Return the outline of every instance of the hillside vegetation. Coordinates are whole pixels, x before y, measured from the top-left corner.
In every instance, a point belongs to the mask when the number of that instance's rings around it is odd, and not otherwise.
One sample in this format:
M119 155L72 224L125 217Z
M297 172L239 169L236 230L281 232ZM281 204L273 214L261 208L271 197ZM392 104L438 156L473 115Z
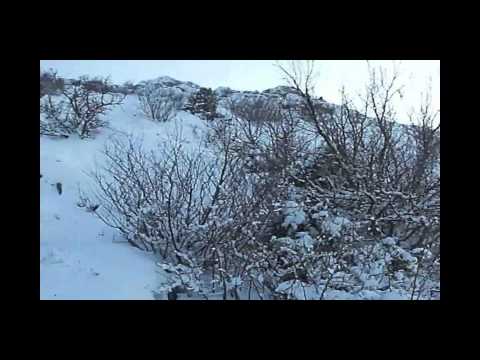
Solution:
M343 92L342 104L332 104L314 95L313 64L297 64L281 69L287 84L260 92L236 91L223 86L214 90L166 77L135 84L115 85L103 78L60 79L55 73L40 74L41 200L41 297L45 299L266 299L270 300L381 299L440 299L440 129L438 114L430 109L428 97L411 117L409 125L397 123L393 99L402 95L395 74L388 76L380 69L371 69L371 78L359 100Z

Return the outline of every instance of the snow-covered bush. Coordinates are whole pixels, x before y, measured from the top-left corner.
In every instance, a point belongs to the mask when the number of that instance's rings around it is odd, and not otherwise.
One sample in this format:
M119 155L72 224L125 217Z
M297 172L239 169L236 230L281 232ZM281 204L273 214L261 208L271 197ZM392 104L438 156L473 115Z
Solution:
M193 263L197 264L226 290L233 279L239 277L247 258L258 250L256 238L272 214L266 194L270 189L260 184L242 170L242 165L232 157L228 149L222 153L213 153L205 149L192 153L184 150L180 140L160 145L155 151L147 151L140 140L129 137L119 137L113 139L104 152L107 158L106 166L92 174L96 190L91 202L101 205L94 213L108 225L118 229L127 239L134 246L157 253L167 262L189 267Z
M202 290L202 275L203 273L202 268L186 257L185 255L181 254L188 265L167 263L161 263L157 264L162 268L162 270L169 275L166 280L155 292L160 295L166 294L168 300L176 300L179 293L187 293L190 297L194 293L200 293Z
M282 182L295 172L295 169L311 157L311 147L312 137L301 129L301 120L290 113L279 113L282 117L278 120L273 121L271 117L269 119L253 121L249 118L243 118L234 114L227 119L215 120L209 124L211 130L209 135L210 144L222 148L227 138L232 138L230 150L233 156L244 161L247 172L256 174L262 178L271 177L280 177Z
M328 210L318 210L307 212L310 207L287 201L284 208L282 226L287 226L289 230L287 235L280 237L272 236L268 246L268 250L263 252L265 267L256 267L256 273L268 290L262 296L284 299L322 300L331 293L362 297L367 296L366 291L379 295L385 292L396 294L401 298L422 299L438 298L439 284L439 254L433 250L432 243L413 249L400 246L398 237L377 237L366 241L363 229L358 227L356 223L343 216L334 215Z
M221 97L225 97L230 95L234 93L234 92L235 91L228 87L218 87L214 92L216 96Z
M439 229L440 179L438 170L439 128L432 126L435 117L424 107L419 115L420 124L406 130L392 121L395 113L391 105L392 96L398 94L393 84L383 76L372 75L372 80L368 87L364 112L357 111L345 94L343 106L320 112L308 92L298 89L304 101L301 110L310 117L294 123L296 111L288 112L281 122L292 121L288 132L268 131L262 125L251 126L234 115L230 121L217 123L212 132L213 143L223 146L227 137L235 138L230 144L233 156L245 160L246 170L262 181L270 179L270 199L284 201L284 207L277 208L283 218L269 223L270 239L257 246L256 260L248 265L250 283L245 277L242 284L253 283L258 295L264 299L267 295L310 298L324 298L329 291L346 291L350 293L365 291L388 291L412 298L431 298L439 285ZM320 140L311 148L305 146L306 141L298 141L306 128L311 130ZM295 199L277 192L278 186L297 188ZM272 166L282 153L282 149L288 150L279 167ZM284 139L297 139L288 144Z
M137 91L140 105L139 108L145 116L154 121L165 122L172 120L176 115L178 111L182 108L184 100L184 96L179 89L162 87L157 84L148 82Z
M274 109L275 116L258 118L263 113L272 113L267 109L230 109L229 117L211 120L207 145L194 152L184 150L181 141L165 144L152 152L143 149L142 144L131 139L112 143L106 151L108 166L94 175L98 188L96 203L102 203L95 213L108 224L120 230L134 246L161 254L164 271L171 275L162 290L174 294L184 291L202 292L202 296L241 299L265 299L400 298L420 299L439 298L440 224L439 130L432 125L434 117L423 107L415 127L403 127L393 122L392 94L398 94L389 81L373 76L361 108L356 106L345 96L340 107L318 106L309 93L314 87L294 82L297 92L287 109Z
M204 88L202 87L189 98L183 109L194 114L198 115L203 118L207 120L212 120L218 116L217 111L217 97L215 93L209 88Z
M66 99L59 96L46 95L40 103L41 118L40 119L40 135L64 137L68 138L71 133L79 126L75 119L74 115L71 110L71 106Z
M274 122L278 122L282 120L283 116L281 107L278 101L276 101L264 96L257 96L252 98L245 97L235 100L236 99L229 101L228 106L229 111L236 117L242 119L247 122L251 123Z
M93 131L105 126L106 122L100 117L110 110L112 106L118 105L123 102L125 95L113 92L112 87L108 79L83 77L78 80L72 82L71 84L65 85L59 96L54 96L48 95L41 100L40 107L41 112L40 125L40 134L43 135L68 137L68 135L75 133L84 138L91 136Z

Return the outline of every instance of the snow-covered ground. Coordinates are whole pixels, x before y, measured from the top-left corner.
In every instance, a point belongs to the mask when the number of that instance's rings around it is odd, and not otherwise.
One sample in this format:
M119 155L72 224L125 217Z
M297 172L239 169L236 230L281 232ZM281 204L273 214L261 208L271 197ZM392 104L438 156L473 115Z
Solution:
M79 189L87 195L93 182L87 174L104 161L102 150L111 137L121 133L141 137L144 148L152 148L161 141L180 136L182 147L196 152L207 130L206 122L198 117L183 111L179 112L173 121L159 123L146 119L140 111L137 95L128 95L122 105L117 106L106 115L109 125L100 129L94 138L81 140L76 135L66 139L40 136L40 157L41 172L40 185L40 281L41 299L155 299L158 290L167 279L153 254L142 251L129 245L117 231L104 224L84 207L79 206L80 198ZM356 293L337 290L327 290L324 299L373 299L377 300L398 299L410 299L410 293L383 291L366 288ZM244 97L253 99L260 95L252 92L241 93L225 88L220 88L215 91L221 97L219 105L231 98L236 99ZM295 211L296 204L291 202L292 213L287 212L284 225L296 228L305 221L304 211ZM194 83L176 83L174 79L163 77L154 81L174 87L179 91L189 94ZM332 217L331 221L323 223L328 233L336 233L346 222L346 218ZM289 88L279 87L264 92L262 96L283 97L287 100L293 98L285 95ZM301 299L304 293L313 289L291 287L293 293L298 292ZM221 299L222 294L209 294L208 299ZM308 246L311 239L304 237L299 239ZM219 112L228 116L228 111L220 106ZM58 194L57 183L62 184L62 193ZM182 294L179 298L188 298Z
M109 137L119 132L143 137L145 144L152 145L176 133L181 132L186 145L195 145L204 124L199 118L181 111L175 121L163 124L150 121L144 118L139 111L136 96L128 96L124 103L106 115L110 127L101 129L94 139L81 140L75 136L65 139L41 137L40 154L41 172L43 176L40 180L40 293L41 299L153 299L153 292L159 285L163 275L152 254L140 251L122 240L117 232L104 224L83 207L79 207L79 187L84 191L88 190L90 179L86 173L102 162L102 150ZM62 195L57 190L56 183L62 183Z

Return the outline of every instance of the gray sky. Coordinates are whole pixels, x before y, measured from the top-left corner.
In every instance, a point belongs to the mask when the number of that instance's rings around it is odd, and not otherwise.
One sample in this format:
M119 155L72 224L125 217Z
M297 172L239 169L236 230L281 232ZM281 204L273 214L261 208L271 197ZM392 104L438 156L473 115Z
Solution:
M83 75L92 75L111 76L114 83L122 83L129 80L135 82L151 79L161 76L169 76L182 81L191 81L201 86L215 88L219 86L225 86L238 90L262 90L284 84L274 60L40 60L40 67L45 70L52 68L58 70L60 76L74 78ZM317 66L319 76L317 81L316 94L323 97L328 101L339 103L340 99L339 91L343 84L349 92L353 93L361 90L365 85L368 75L366 60L319 60ZM430 79L432 87L432 102L435 109L440 109L440 60L405 60L396 62L401 72L400 82L405 86L405 95L402 103L398 105L403 118L413 105L417 106L419 102L421 93L426 87ZM383 66L389 69L393 69L393 62L389 60L374 60L371 64Z

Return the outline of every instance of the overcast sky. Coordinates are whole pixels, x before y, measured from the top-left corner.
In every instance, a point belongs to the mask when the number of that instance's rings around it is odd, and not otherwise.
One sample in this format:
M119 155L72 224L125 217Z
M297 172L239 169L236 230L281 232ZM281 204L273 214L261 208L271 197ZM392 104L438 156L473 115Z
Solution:
M58 70L59 75L68 78L75 78L82 75L92 75L111 76L114 83L122 83L126 81L137 82L163 76L169 76L182 81L190 81L202 86L214 88L221 86L225 86L238 90L256 90L260 91L284 84L274 60L40 60L40 67L45 70L52 68ZM367 63L363 60L321 60L316 63L319 74L317 82L316 94L331 102L338 103L340 99L339 91L343 84L352 93L364 88L368 76ZM426 60L405 60L396 62L399 67L401 75L400 81L405 87L405 95L399 110L402 116L414 105L418 105L421 93L430 81L432 86L432 103L436 109L440 109L440 61ZM389 69L393 69L393 62L389 60L376 60L371 62L374 65L380 65Z

